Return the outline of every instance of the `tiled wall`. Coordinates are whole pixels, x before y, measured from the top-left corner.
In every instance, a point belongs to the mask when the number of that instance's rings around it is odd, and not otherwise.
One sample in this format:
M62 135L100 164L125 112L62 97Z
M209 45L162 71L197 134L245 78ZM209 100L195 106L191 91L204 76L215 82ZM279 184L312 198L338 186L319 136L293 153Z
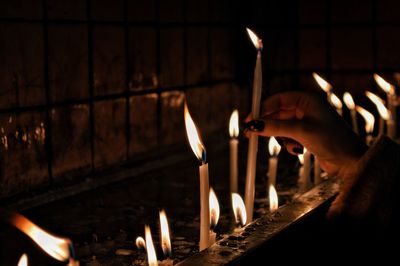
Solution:
M233 107L240 107L242 117L246 116L255 57L255 52L244 30L245 25L253 28L263 39L264 96L278 91L292 89L319 90L311 77L311 72L318 72L330 80L339 95L345 90L352 92L357 100L362 101L362 91L367 88L376 90L371 74L377 71L393 82L393 73L399 70L400 25L399 2L395 0L279 0L145 0L5 0L0 3L0 122L1 149L0 156L0 197L7 197L14 194L47 187L70 180L76 180L106 168L128 162L161 146L186 143L182 110L183 97L186 92L189 105L204 135L226 129L226 123Z

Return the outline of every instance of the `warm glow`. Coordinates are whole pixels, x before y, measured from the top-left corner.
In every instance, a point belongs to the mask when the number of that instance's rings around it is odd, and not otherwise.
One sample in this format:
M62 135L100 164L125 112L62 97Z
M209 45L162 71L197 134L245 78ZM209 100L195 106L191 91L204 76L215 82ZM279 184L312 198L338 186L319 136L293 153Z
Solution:
M161 244L164 255L168 257L171 257L172 252L171 251L171 245L169 228L168 221L166 215L165 210L161 210L159 214L160 219L161 233Z
M145 227L145 237L146 247L148 259L148 265L151 266L158 266L158 263L156 254L152 239L150 227L147 224Z
M256 49L262 49L262 42L254 32L248 28L246 28L248 34L250 38Z
M342 103L340 99L333 93L331 93L330 96L330 100L333 105L336 109L342 109Z
M303 154L299 154L298 157L300 164L303 165L304 163L304 155L307 151L307 150L304 146Z
M331 83L330 85L325 79L324 79L316 73L315 72L312 74L314 78L318 84L321 88L322 89L327 93L331 91L332 89Z
M239 134L239 118L238 111L236 108L232 113L231 117L230 118L229 127L229 131L230 137L232 137L237 138Z
M69 239L65 238L57 237L48 233L39 227L23 216L19 214L15 214L10 218L10 222L17 228L23 232L28 236L41 248L49 255L55 259L61 261L66 261L71 258L70 250L72 243Z
M374 74L374 78L376 82L382 90L384 90L387 94L392 95L396 94L395 93L395 87L391 84L389 83L380 76L378 74Z
M345 92L343 96L343 100L349 110L353 110L355 108L355 104L353 98L349 92Z
M209 198L209 203L210 209L209 207L210 213L210 225L211 229L215 228L218 222L220 213L220 208L218 200L216 195L213 189L211 188L210 187Z
M236 193L232 193L232 206L234 213L235 219L237 224L245 225L247 221L247 216L244 202L240 195Z
M390 117L389 111L388 110L384 104L384 102L380 97L375 94L368 91L366 91L366 96L374 103L377 108L381 118L384 120L388 120Z
M27 266L28 264L28 258L26 254L24 253L21 257L18 263L18 266Z
M144 249L146 248L146 244L144 239L142 239L144 238L140 236L138 237L137 237L135 242L138 249Z
M186 103L185 102L184 109L184 115L186 130L187 136L192 150L197 157L202 163L206 163L205 152L205 148L202 142L198 133L197 128L190 114Z
M364 118L365 122L365 127L366 133L372 133L374 127L375 119L373 115L370 112L359 106L356 106L356 111Z
M274 137L271 137L269 140L269 144L268 146L270 155L273 156L277 156L279 153L281 149L281 147L277 141Z
M270 185L269 188L269 201L270 211L273 212L278 209L278 197L277 192L274 186L272 185Z

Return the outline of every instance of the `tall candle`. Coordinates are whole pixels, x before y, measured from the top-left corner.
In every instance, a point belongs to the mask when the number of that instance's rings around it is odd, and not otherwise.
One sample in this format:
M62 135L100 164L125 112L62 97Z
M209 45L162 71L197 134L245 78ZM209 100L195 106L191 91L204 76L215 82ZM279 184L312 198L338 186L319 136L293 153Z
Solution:
M321 179L321 167L318 159L314 154L314 185L316 185L320 184L322 180Z
M387 121L388 127L388 136L390 130L391 132L390 123L391 118L390 113L386 107L385 108L384 102L380 97L375 94L368 91L365 92L366 95L374 104L376 106L380 116L379 123L379 135L381 135L385 133L384 130L385 121Z
M331 99L332 89L332 85L329 83L319 75L318 74L314 72L312 75L313 75L313 79L314 78L321 89L326 92L327 96L327 99L330 104L332 104Z
M271 184L269 187L268 196L269 194L269 203L270 211L271 213L276 211L277 210L279 205L278 200L278 195L274 185Z
M270 156L269 160L268 177L268 187L272 186L271 185L275 187L276 185L277 166L278 164L278 155L280 151L281 147L274 137L271 137L269 141L269 146L268 144Z
M209 175L208 166L205 148L198 134L196 126L191 118L186 102L184 108L184 113L187 136L191 147L194 153L198 158L201 165L199 166L200 184L200 237L199 250L201 251L205 249L209 246L209 233L210 227L209 204Z
M341 117L342 115L342 103L338 97L333 93L331 93L329 97L330 97L330 101L333 107L335 107L337 112Z
M374 73L374 78L376 82L382 90L384 90L387 96L388 108L390 110L391 116L390 120L387 125L388 125L388 136L392 138L396 137L397 131L396 125L397 117L397 97L395 87L391 84L378 75Z
M216 195L213 189L211 187L210 190L209 194L210 214L210 231L209 244L210 246L216 242L216 237L217 235L215 231L214 233L214 230L218 222L220 213L220 208L218 200Z
M298 156L300 162L302 166L301 166L299 170L299 174L298 185L300 193L302 193L308 190L311 186L310 174L311 168L311 163L310 158L311 154L308 152L306 148L304 148L304 153L299 155Z
M375 120L374 116L369 112L363 108L359 106L356 106L356 111L363 117L365 122L366 140L367 145L371 145L373 142L373 138L372 133L374 128Z
M247 215L247 222L252 221L253 215L254 202L255 190L255 181L256 167L258 144L258 136L254 134L251 134L249 140L247 163L246 177L245 196L245 203ZM256 65L255 65L253 85L252 106L252 110L251 114L253 119L257 119L259 117L261 96L262 78L261 54L262 48L262 42L251 30L247 28L247 31L257 51Z
M353 99L350 93L349 92L345 92L343 96L343 100L347 107L350 111L352 123L353 129L358 135L359 132L357 118L357 114L355 108L355 104Z
M239 142L237 136L238 138L239 132L239 124L238 120L239 120L238 110L234 110L230 118L229 129L229 133L231 138L230 141L230 189L231 193L238 192L238 144Z

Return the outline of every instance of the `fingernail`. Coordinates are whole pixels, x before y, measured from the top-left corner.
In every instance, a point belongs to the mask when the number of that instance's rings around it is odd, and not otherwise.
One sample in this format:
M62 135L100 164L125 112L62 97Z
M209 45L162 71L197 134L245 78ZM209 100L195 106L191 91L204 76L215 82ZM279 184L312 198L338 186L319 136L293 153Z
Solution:
M254 132L259 132L264 130L264 121L260 120L253 120L245 124L245 128Z
M303 148L296 147L292 149L293 153L299 154L303 154L304 150Z

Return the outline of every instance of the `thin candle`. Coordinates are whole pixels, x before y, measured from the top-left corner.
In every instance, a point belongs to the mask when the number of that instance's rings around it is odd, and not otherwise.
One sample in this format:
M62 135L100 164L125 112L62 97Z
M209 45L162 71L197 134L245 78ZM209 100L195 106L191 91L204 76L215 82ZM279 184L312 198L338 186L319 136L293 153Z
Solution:
M341 117L342 115L342 103L340 99L333 93L331 93L329 97L330 97L330 101L333 107L335 107L337 112Z
M247 221L247 218L245 205L241 196L237 193L233 193L231 194L232 202L232 208L234 213L235 221L239 228L245 225Z
M313 75L313 79L314 78L321 89L326 92L327 96L327 99L330 104L331 102L330 96L331 94L333 89L331 84L321 77L321 76L314 72L312 75Z
M311 168L311 164L310 157L311 155L305 147L304 149L304 153L297 156L301 165L299 172L298 184L299 192L302 193L306 191L311 187L310 172Z
M217 236L214 230L217 225L219 218L220 212L220 208L218 200L216 195L213 189L211 187L210 189L209 197L210 211L210 237L209 244L210 246L216 242L216 236Z
M355 108L355 104L353 98L349 92L345 92L343 96L343 100L345 104L350 111L352 122L353 130L358 134L359 132L358 127L357 116Z
M321 172L322 172L320 164L318 159L314 154L314 185L316 185L320 184L322 180L321 179Z
M200 237L199 250L201 251L205 249L209 246L209 232L210 228L209 207L209 175L208 166L205 148L201 140L195 124L191 117L186 103L185 102L184 110L184 114L186 130L187 135L191 148L198 159L200 163L199 169L200 181Z
M384 125L386 120L388 132L390 131L393 134L392 129L390 121L389 121L391 117L389 112L387 108L385 107L384 102L380 97L373 93L368 91L365 92L366 95L374 104L376 106L380 116L379 131L379 135L383 135L385 133L384 130Z
M269 194L268 192L269 198L269 203L270 211L271 213L276 211L277 210L279 205L278 200L278 195L274 185L270 185L269 188Z
M376 74L374 74L374 78L376 82L382 90L384 90L387 95L388 108L391 114L391 118L389 119L388 126L390 123L390 128L388 128L388 136L392 138L396 137L397 131L396 125L397 117L397 97L395 87L380 76Z
M160 262L160 265L164 266L168 266L173 265L173 260L171 259L172 255L172 250L170 236L170 232L169 228L168 221L165 210L161 210L159 214L161 233L161 245L165 258L165 259Z
M156 252L154 247L152 238L151 233L150 227L147 225L145 225L145 240L147 253L148 265L151 266L158 266L158 264Z
M278 161L278 156L281 149L281 147L277 141L274 137L271 137L269 141L269 146L268 144L270 157L269 159L268 178L268 187L272 186L276 186L276 180Z
M356 111L364 118L365 122L366 140L367 145L371 145L373 142L373 138L372 133L374 128L375 120L374 116L368 111L363 108L359 106L356 106Z
M255 183L256 167L258 144L258 136L254 134L250 134L248 149L247 165L246 176L245 199L245 203L247 215L247 220L248 222L252 221L253 215L254 202L255 190ZM262 78L261 53L263 47L262 40L257 37L254 32L247 28L247 32L255 47L257 51L257 55L255 67L254 72L253 89L252 102L252 110L251 114L253 119L257 119L259 117L261 96Z
M229 128L230 140L230 192L233 193L238 191L238 147L239 139L238 141L239 129L239 119L238 110L234 110L230 118Z

